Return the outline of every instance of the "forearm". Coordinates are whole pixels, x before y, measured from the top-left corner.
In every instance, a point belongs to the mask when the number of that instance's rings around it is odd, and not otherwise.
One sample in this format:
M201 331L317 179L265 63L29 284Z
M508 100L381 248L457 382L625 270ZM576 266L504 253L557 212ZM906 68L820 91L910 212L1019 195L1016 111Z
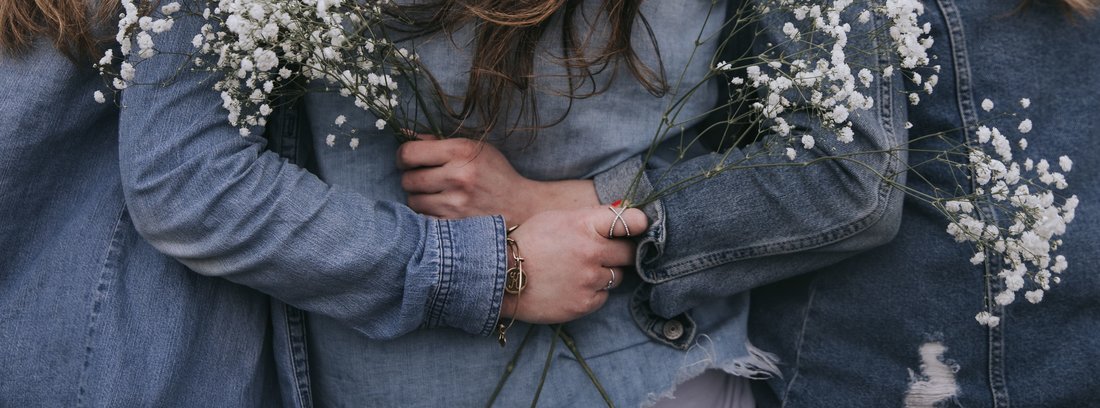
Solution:
M329 185L272 153L263 151L263 140L254 136L243 137L228 123L210 76L184 69L186 58L163 54L140 63L135 83L173 83L163 86L134 86L123 92L120 137L121 172L129 211L136 227L152 245L202 274L217 276L258 289L297 307L334 317L375 338L395 337L421 326L449 326L488 336L499 312L504 273L503 222L498 216L449 221L428 219L399 204L374 201ZM189 17L178 19L174 29L158 37L158 48L173 48L183 52L201 22Z
M721 153L713 153L686 160L669 168L647 169L632 191L633 202L647 196L660 198L644 207L654 222L639 246L638 269L644 281L653 284L653 310L671 317L708 298L726 296L819 268L889 241L899 228L906 160L906 104L899 74L877 79L862 94L874 98L873 108L851 112L852 142L838 143L835 130L824 126L822 118L794 108L780 116L791 126L793 135L809 134L819 141L812 149L795 146L797 157L793 159L773 151L762 154L765 141L785 143L776 135L765 133L755 144ZM601 201L625 198L642 161L634 160L595 178ZM867 46L880 52L852 56L854 63L880 73L889 61L886 48ZM761 34L771 43L782 44L782 34L773 26Z
M766 158L744 162L745 168L731 169L683 189L666 194L644 208L654 221L639 245L638 270L643 280L656 285L652 299L654 311L668 315L678 314L702 299L731 295L771 282L814 270L889 241L898 229L903 192L894 185L903 182L904 156L896 154L857 155L856 160L825 159L810 166L788 166L781 162L787 158ZM678 181L698 175L718 158L709 154L670 168L648 170L641 190L662 191ZM597 176L601 202L622 197L624 180L617 185ZM870 146L850 146L856 149L870 149ZM820 151L822 157L836 153Z

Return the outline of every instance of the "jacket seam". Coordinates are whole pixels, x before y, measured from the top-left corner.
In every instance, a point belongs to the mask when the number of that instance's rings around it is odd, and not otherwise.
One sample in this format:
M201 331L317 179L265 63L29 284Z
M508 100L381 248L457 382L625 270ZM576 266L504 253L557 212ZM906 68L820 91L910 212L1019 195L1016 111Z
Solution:
M794 371L784 390L781 403L781 408L787 405L789 395L791 392L795 383L800 376L801 360L804 342L810 315L816 295L816 285L817 281L815 277L811 282L809 286L809 292L807 295L807 301L803 316L802 323L798 335L797 343L795 349Z
M98 274L98 279L92 295L91 304L85 334L85 347L84 360L78 383L77 407L84 407L87 394L87 386L89 370L95 353L93 341L97 334L96 329L101 308L111 291L114 278L118 268L117 262L122 250L121 239L122 231L127 215L127 207L124 201L116 218L115 224L111 234L112 238L104 254L103 263Z

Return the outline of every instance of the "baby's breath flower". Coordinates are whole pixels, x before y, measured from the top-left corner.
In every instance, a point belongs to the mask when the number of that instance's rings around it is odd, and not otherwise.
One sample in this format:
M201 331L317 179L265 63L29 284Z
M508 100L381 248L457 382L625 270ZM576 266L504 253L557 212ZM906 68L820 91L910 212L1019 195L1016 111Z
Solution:
M1019 102L1022 108L1027 108L1030 106L1031 102L1029 98L1022 98Z
M998 305L1004 306L1012 303L1015 299L1015 292L1006 290L1007 291L1003 291L996 296L994 300Z
M991 111L994 107L994 103L989 98L985 99L981 102L981 108L986 111Z
M1065 172L1070 172L1072 169L1073 163L1071 159L1064 155L1059 157L1059 165L1061 169Z
M813 148L815 144L815 140L813 136L812 136L808 134L807 135L803 135L801 138L801 142L804 148L808 150Z
M175 13L180 11L181 7L180 3L176 2L173 2L166 4L161 7L161 13L167 16Z
M98 103L105 103L106 101L105 97L102 91L98 90L94 92L94 100Z
M1022 133L1026 134L1032 130L1032 121L1029 119L1023 119L1025 120L1021 121L1018 127L1018 130Z
M1036 304L1042 301L1044 293L1043 289L1038 289L1034 290L1025 292L1025 296L1026 300L1033 304Z
M1000 317L992 316L988 311L983 311L976 314L975 318L979 324L987 326L991 328L995 327L999 325Z

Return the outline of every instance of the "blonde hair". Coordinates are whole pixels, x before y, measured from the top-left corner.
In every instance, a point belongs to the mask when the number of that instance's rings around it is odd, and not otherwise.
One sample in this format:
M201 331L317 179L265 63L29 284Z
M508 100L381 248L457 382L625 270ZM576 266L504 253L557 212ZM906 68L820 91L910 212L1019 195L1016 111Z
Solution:
M50 40L57 49L73 61L89 57L98 52L105 39L96 37L94 29L114 18L119 4L118 0L99 0L89 16L88 10L89 4L87 0L0 0L0 53L17 54L28 49L36 38L43 37Z

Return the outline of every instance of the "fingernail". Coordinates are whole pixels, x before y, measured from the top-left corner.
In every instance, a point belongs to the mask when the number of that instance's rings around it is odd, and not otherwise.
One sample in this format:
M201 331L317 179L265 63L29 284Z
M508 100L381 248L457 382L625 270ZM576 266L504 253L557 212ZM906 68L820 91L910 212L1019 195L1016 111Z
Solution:
M617 200L610 204L613 207L618 207L622 204L622 200L620 199L621 200Z

